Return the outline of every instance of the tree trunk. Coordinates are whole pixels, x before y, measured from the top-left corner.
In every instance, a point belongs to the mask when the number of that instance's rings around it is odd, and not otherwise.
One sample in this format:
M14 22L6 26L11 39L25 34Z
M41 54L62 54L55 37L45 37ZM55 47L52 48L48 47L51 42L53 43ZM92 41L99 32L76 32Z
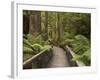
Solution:
M48 38L48 12L46 10L45 15L45 40L49 39Z
M59 39L60 37L60 40L63 35L63 30L62 21L62 17L59 13Z
M23 15L23 32L24 34L28 34L29 32L29 16L27 15Z
M60 34L60 14L58 12L57 16L58 24L57 23L58 29L58 40L59 40L61 35Z
M29 33L33 35L38 35L36 34L40 33L41 27L41 23L40 12L38 11L34 11L36 12L32 12L34 13L30 15L29 21L29 25L30 29L29 27Z

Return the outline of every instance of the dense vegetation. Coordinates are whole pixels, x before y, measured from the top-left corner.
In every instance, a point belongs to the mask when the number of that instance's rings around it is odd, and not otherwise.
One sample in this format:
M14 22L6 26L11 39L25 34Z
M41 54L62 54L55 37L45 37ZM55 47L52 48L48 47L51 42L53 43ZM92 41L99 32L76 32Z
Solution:
M76 53L76 57L75 57L71 60L75 61L78 60L82 62L86 65L90 65L91 60L90 51L90 44L91 36L90 38L91 19L91 15L88 13L80 13L62 12L56 12L38 11L32 11L24 10L23 13L23 53L27 55L27 54L34 55L45 49L49 50L50 48L51 50L52 46L56 46L63 47L67 45Z

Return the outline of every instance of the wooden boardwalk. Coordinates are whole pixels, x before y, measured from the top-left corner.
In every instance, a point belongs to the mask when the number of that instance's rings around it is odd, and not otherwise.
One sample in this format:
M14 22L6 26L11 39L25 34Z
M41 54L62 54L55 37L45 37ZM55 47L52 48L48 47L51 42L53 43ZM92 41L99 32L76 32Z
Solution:
M67 58L66 54L62 48L56 47L54 45L53 50L53 56L50 62L47 67L50 68L63 67L69 67L70 66L68 62L68 58Z

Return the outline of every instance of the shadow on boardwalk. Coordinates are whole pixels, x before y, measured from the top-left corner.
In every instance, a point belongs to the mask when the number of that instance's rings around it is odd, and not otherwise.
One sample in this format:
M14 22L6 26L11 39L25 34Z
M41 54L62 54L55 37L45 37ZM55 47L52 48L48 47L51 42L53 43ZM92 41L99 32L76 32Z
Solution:
M50 62L47 67L49 68L62 67L69 67L70 66L68 62L68 59L65 52L62 48L56 47L54 45L53 50L53 56Z

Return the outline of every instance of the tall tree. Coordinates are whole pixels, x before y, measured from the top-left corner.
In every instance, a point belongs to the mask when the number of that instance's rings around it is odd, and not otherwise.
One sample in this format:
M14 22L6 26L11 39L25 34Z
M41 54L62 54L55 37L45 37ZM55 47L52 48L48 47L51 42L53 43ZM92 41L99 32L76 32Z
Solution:
M57 22L58 30L57 29L58 33L58 41L60 39L62 35L61 36L62 32L62 28L61 23L61 19L60 14L62 13L57 13L57 20L58 24Z
M32 12L31 12L29 20L30 21L29 24L30 29L29 27L29 33L33 35L36 35L40 32L41 28L41 20L40 16L41 18L40 13L39 11L34 11Z
M49 39L48 38L48 12L46 10L45 15L45 40Z
M28 34L29 32L29 16L25 14L23 14L23 32L24 34Z

